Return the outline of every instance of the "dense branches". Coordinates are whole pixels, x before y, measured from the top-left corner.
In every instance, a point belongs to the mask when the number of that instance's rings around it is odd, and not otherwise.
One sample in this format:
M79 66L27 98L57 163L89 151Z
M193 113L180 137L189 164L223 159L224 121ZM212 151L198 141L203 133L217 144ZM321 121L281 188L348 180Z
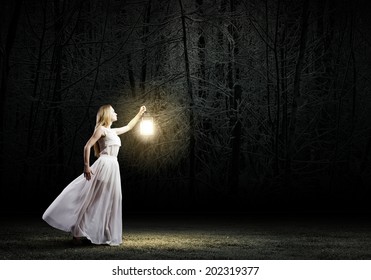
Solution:
M74 1L57 0L53 1L16 1L7 25L1 26L1 118L3 147L10 148L2 154L2 171L7 172L4 160L10 160L12 166L24 169L26 181L38 183L38 193L46 195L45 187L53 184L55 193L82 170L81 155L83 145L93 128L96 108L104 103L111 103L119 113L119 124L124 124L142 103L156 119L156 137L145 142L133 132L123 139L124 145L120 155L125 173L124 180L133 196L177 197L175 205L188 190L201 201L230 197L243 202L251 197L273 197L292 186L290 192L302 194L339 193L338 183L347 182L350 187L354 177L361 175L364 182L369 176L370 130L369 66L370 62L367 14L349 2L271 0L262 1L218 0ZM17 187L25 192L24 182Z

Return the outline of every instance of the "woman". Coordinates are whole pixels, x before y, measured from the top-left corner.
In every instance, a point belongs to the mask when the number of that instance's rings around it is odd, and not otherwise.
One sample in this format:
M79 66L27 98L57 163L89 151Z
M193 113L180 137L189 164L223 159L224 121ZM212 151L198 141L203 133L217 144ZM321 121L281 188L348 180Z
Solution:
M48 224L56 228L73 234L73 239L75 242L85 238L94 244L107 244L113 246L118 245L122 243L122 203L121 184L119 168L117 157L121 143L121 139L117 136L129 131L136 125L140 118L146 110L146 106L141 106L137 115L125 126L118 128L111 128L112 123L117 120L117 115L111 105L104 105L99 108L96 119L96 126L93 134L84 147L84 172L67 186L46 210L42 217ZM91 167L90 164L90 152L92 147L94 147L95 154L98 158Z

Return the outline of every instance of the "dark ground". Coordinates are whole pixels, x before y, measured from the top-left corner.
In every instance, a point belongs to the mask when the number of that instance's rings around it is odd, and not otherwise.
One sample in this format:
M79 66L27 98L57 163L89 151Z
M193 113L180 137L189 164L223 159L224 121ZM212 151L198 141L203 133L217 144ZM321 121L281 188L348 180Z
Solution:
M159 259L163 260L174 259L229 259L240 260L244 259L267 260L358 260L371 259L371 221L366 215L352 214L328 214L324 215L294 214L222 214L215 213L189 214L180 213L164 214L131 213L124 216L123 245L115 247L100 245L72 245L70 234L52 228L41 219L41 214L19 214L11 217L3 214L0 219L0 258L4 260L83 259L131 259L144 260Z

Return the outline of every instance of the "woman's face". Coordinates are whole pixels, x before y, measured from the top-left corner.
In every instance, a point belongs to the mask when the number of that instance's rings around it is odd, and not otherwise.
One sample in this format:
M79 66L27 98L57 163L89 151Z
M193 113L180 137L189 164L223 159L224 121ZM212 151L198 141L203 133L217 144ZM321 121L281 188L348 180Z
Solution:
M112 122L117 121L117 114L113 108L111 106L110 112L111 110L110 117L111 115L111 120Z

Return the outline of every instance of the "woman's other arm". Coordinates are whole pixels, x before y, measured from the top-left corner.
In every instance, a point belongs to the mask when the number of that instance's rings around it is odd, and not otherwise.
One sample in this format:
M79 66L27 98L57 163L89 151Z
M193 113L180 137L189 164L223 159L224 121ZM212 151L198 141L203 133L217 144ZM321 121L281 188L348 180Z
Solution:
M98 127L94 132L90 139L87 142L84 147L84 151L83 155L84 159L84 177L88 180L92 179L91 178L91 174L93 174L93 173L90 167L90 153L91 149L96 142L100 139L103 134L103 129L102 127Z

